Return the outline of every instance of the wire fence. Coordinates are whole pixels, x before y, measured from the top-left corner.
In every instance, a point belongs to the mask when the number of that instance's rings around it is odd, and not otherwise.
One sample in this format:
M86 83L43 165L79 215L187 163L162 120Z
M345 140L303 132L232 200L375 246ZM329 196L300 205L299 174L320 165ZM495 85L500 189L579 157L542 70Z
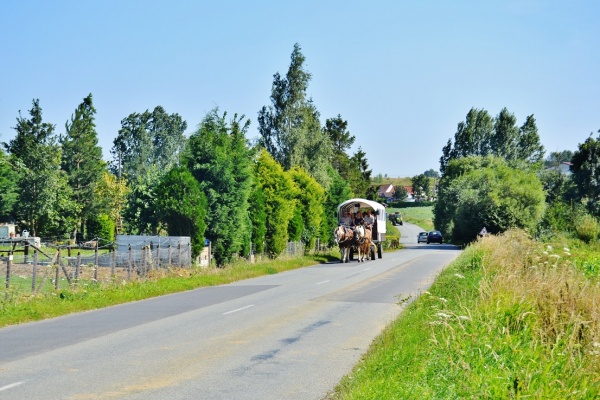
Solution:
M114 284L150 278L154 271L178 268L190 268L194 265L189 237L128 236L118 236L116 244L106 242L101 246L101 240L93 240L75 245L54 245L50 243L39 244L22 239L12 239L6 247L7 241L0 242L0 289L8 292L30 293L34 294L93 284ZM289 242L281 256L293 258L305 255L306 247L302 242ZM246 261L255 263L255 258L267 257L265 253L255 254L253 245L251 255ZM317 243L315 251L323 250L322 246Z

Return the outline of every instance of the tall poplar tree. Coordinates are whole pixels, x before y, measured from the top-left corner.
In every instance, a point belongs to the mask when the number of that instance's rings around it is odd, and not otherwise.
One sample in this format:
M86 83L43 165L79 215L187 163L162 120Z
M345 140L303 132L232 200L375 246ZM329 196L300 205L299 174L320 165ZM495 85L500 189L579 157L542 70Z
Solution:
M98 137L95 125L95 115L96 111L93 105L92 94L89 94L77 108L71 118L65 125L65 135L60 137L60 143L62 147L62 154L61 167L67 174L69 185L72 190L72 200L80 206L76 215L77 223L74 233L76 239L78 230L86 238L86 221L97 212L98 201L95 195L95 187L101 178L105 167L102 157L102 149L98 144Z
M328 187L330 183L327 168L330 161L331 147L329 139L326 134L322 131L319 120L319 114L312 100L307 97L307 90L311 75L304 67L305 58L301 51L300 46L296 42L291 57L291 61L287 74L283 78L278 72L274 76L271 95L271 105L262 107L258 117L260 138L258 144L266 149L284 169L288 170L295 166L299 166L303 168L310 174L324 187Z

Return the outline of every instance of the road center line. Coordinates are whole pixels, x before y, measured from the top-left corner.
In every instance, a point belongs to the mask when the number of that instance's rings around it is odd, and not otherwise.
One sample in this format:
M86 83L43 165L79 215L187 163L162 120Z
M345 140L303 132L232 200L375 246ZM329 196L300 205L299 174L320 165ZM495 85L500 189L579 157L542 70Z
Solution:
M20 385L24 383L25 382L18 382L11 384L1 387L0 386L0 391L2 391L7 390Z
M367 268L362 271L367 271L373 269L371 268Z
M247 306L233 310L223 313L223 315L225 315L237 312L254 306L255 305L249 305Z
M330 282L330 280L327 280L317 283L317 285L323 284L329 282Z

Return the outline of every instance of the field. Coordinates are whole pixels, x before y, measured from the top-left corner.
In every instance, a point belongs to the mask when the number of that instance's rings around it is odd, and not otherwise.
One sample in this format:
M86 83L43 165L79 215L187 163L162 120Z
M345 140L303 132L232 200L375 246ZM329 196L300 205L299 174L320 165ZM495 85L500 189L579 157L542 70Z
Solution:
M399 208L395 208L391 207L386 210L389 214L397 211L401 212L404 221L413 224L417 225L423 228L424 230L429 231L434 229L433 224L433 207L430 206L426 207L419 207Z

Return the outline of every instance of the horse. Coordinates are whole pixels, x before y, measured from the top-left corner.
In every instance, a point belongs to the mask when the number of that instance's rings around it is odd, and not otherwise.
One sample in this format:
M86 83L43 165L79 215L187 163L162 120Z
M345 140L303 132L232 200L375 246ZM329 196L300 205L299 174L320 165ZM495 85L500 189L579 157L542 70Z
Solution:
M339 225L334 231L335 242L339 245L341 256L340 262L344 263L349 261L349 256L350 250L354 245L354 234L353 230L343 225Z
M362 226L358 226L355 228L356 236L356 245L358 253L358 262L368 261L370 254L371 247L372 243L372 234L371 229L366 228Z

